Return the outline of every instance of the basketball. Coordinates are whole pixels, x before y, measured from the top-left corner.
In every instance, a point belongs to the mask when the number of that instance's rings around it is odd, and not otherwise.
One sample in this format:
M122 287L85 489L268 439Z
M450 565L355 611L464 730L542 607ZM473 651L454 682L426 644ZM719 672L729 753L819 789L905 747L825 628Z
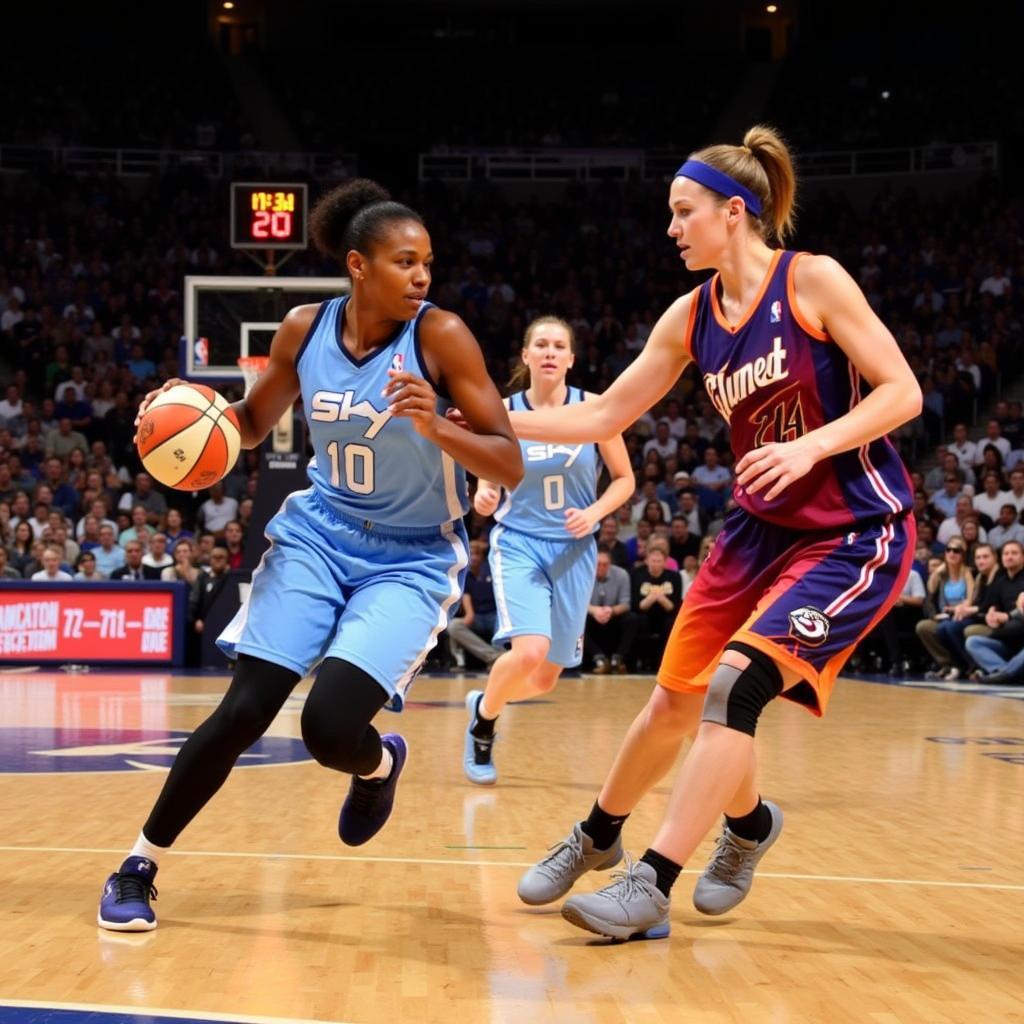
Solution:
M207 385L183 383L160 393L149 406L139 424L137 435L137 447L145 469L156 480L169 487L184 490L197 490L209 487L225 476L235 463L240 449L240 428L236 414L224 398Z

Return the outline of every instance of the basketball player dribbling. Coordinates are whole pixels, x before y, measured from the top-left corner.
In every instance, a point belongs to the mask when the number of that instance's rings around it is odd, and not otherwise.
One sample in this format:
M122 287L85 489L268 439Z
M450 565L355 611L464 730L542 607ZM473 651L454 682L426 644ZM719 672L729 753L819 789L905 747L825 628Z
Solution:
M513 489L523 475L521 455L501 397L487 373L478 344L459 318L426 302L432 258L430 238L420 217L372 182L357 179L326 194L310 216L318 248L338 259L353 282L351 296L292 309L273 338L269 365L243 401L235 404L245 449L257 446L301 394L315 456L309 464L310 488L290 495L266 529L271 545L253 576L250 595L217 643L237 664L221 706L185 742L131 853L103 888L98 924L113 931L151 930L158 923L150 903L157 866L168 848L223 784L240 754L263 735L301 677L320 665L300 718L303 740L319 764L353 776L339 818L339 836L348 845L364 844L387 822L407 756L406 742L396 733L381 737L369 722L385 704L400 711L405 693L461 594L468 558L463 516L468 508L464 469ZM462 430L442 414L454 399L476 433Z
M712 278L674 303L660 320L639 357L601 397L567 408L510 413L517 436L569 444L616 436L664 395L690 360L699 366L709 398L729 425L736 459L736 504L679 611L650 701L633 722L589 817L520 880L519 895L531 905L556 901L588 870L612 867L622 858L621 826L643 795L669 771L686 736L696 736L679 773L665 819L649 849L602 890L566 900L562 915L574 925L617 939L669 935L669 893L682 867L723 810L726 826L693 895L698 911L723 914L747 896L755 866L780 833L783 818L777 807L761 800L756 784L754 735L759 715L779 695L823 715L837 674L854 647L896 600L913 558L915 534L908 475L885 434L919 414L922 400L918 382L891 336L851 278L832 258L770 248L769 239L784 239L792 229L795 181L790 155L774 130L755 126L740 146L716 145L697 152L681 166L669 189L670 235L689 270L717 270Z

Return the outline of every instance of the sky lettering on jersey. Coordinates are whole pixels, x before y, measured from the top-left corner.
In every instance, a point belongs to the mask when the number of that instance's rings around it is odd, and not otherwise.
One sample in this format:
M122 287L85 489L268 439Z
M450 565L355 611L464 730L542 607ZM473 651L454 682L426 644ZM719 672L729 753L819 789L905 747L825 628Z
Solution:
M531 462L550 460L559 455L567 456L564 468L571 468L585 445L577 445L573 446L558 444L534 444L527 447L527 460Z
M374 439L393 414L388 410L379 410L366 400L353 404L355 391L350 390L343 392L319 391L313 394L311 419L323 422L347 421L353 416L371 420L371 426L364 434L365 439Z
M714 406L728 423L734 409L743 401L760 389L765 388L786 379L790 371L782 366L787 354L782 345L782 337L774 337L772 351L767 355L758 357L744 364L730 374L728 362L717 372L704 374L704 385Z

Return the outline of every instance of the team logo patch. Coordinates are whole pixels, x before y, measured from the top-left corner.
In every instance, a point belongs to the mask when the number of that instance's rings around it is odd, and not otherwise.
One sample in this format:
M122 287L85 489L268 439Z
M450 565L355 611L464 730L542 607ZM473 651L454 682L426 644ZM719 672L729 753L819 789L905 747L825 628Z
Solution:
M776 300L771 303L770 310L770 323L774 324L781 322L782 312L782 304L780 300Z
M804 606L789 613L790 633L791 637L809 646L816 647L820 646L828 639L831 626L830 619L821 611L810 606Z
M395 353L391 362L391 369L400 372L404 369L404 357L403 353Z
M46 773L160 771L168 770L190 733L131 729L54 728L0 728L0 773ZM312 760L301 739L265 736L241 755L236 767L250 767L296 763Z

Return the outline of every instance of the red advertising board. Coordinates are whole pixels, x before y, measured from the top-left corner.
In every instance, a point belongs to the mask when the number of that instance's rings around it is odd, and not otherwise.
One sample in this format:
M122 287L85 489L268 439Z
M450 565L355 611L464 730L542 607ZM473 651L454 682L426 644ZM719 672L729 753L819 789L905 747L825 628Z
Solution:
M0 660L86 662L170 662L175 659L175 642L181 605L173 586L91 585L44 584L0 587Z

